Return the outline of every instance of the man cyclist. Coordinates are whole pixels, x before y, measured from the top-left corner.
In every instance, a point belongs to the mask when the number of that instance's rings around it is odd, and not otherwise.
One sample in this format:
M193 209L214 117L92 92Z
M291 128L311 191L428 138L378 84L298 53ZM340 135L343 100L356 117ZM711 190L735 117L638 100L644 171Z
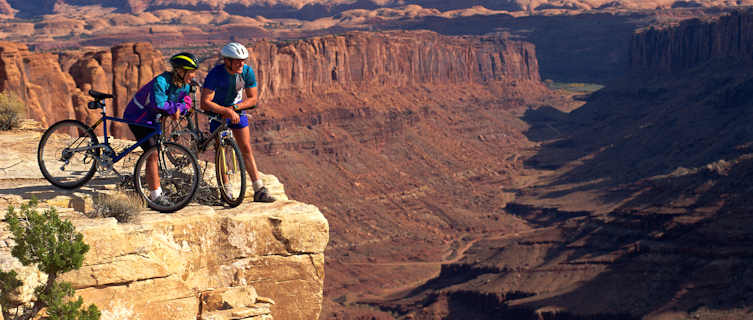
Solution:
M244 110L256 105L258 98L258 90L254 70L244 62L250 56L245 46L234 41L225 45L220 52L223 59L223 64L219 64L210 70L204 81L201 92L201 105L204 110L218 114L226 120L234 135L244 159L245 166L253 182L254 196L254 202L275 202L274 198L270 196L260 177L251 148L248 118ZM210 128L212 132L221 124L216 121L210 121ZM245 92L245 99L242 98Z
M150 124L154 123L158 114L166 113L176 120L181 113L191 108L192 102L189 94L191 81L195 74L198 67L198 61L194 55L185 51L172 56L169 60L173 70L161 74L139 89L127 106L123 116L124 119L139 123ZM153 155L147 159L146 172L147 180L150 190L149 198L153 201L158 201L162 194L158 172L158 165L157 158ZM152 132L151 128L128 124L136 139L140 140ZM156 137L152 137L140 146L145 151L156 144Z

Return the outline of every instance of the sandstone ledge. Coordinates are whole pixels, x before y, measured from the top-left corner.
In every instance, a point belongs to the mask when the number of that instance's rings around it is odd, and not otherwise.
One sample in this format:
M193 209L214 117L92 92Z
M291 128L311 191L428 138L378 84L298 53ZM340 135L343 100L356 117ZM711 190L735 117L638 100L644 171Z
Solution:
M95 303L103 312L103 319L197 319L317 319L321 310L324 273L324 250L328 241L329 227L325 218L315 206L284 200L269 204L245 203L235 209L224 209L194 204L174 214L162 214L146 211L133 223L119 225L114 218L94 219L85 218L78 212L64 208L61 215L72 220L91 248L81 269L64 274L63 280L71 282L87 303ZM201 294L229 288L247 288L259 293L246 304L220 310L201 310ZM0 266L4 270L11 268L18 270L20 266L10 255L8 245L0 248ZM44 275L28 268L20 273L29 287L43 279ZM0 242L8 240L7 226L3 223Z

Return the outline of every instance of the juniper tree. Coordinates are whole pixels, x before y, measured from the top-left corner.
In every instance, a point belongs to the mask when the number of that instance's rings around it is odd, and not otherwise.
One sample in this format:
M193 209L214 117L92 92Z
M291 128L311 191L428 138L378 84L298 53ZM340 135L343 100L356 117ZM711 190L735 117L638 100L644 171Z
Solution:
M46 282L35 289L35 298L32 306L25 306L12 297L13 293L24 283L17 279L17 273L12 270L8 272L0 271L0 303L4 320L28 320L34 318L45 307L46 319L55 320L88 320L99 319L100 313L95 304L82 309L83 299L71 300L74 290L68 282L57 282L57 278L64 273L81 267L85 253L89 251L89 246L83 242L83 235L75 231L74 227L68 220L61 220L54 209L49 209L40 214L36 211L37 200L22 205L19 213L13 206L9 207L6 219L15 242L11 254L25 266L34 265L48 276Z

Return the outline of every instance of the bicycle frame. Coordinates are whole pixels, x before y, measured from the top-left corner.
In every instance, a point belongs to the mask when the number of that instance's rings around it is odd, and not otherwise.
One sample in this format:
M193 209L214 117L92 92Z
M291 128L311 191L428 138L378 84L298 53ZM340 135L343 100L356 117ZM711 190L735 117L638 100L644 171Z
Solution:
M100 103L101 113L101 118L90 127L94 129L100 124L104 124L103 130L104 138L104 142L99 144L81 149L94 149L103 147L111 148L109 142L107 120L112 121L154 129L154 131L114 156L112 159L112 163L116 163L136 148L144 143L154 136L162 134L161 126L159 122L159 115L158 117L156 125L143 124L119 118L108 116L106 114L106 108L104 103Z
M210 143L217 141L217 143L221 143L221 138L225 137L224 131L229 130L229 128L225 120L215 114L199 109L193 109L186 116L188 131L197 138L196 147L199 153L204 151L208 148ZM222 123L212 132L205 132L200 129L198 117L199 113L207 117L211 123L211 121L217 121ZM221 158L219 162L223 165L222 172L227 172L225 155L224 152L219 154ZM233 166L237 167L236 159L233 157ZM230 133L231 137L232 137L231 131Z

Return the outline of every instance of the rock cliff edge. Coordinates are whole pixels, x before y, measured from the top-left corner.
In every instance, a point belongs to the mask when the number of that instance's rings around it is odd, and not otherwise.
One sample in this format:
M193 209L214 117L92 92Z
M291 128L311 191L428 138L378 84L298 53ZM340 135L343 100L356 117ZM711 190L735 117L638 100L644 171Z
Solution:
M4 217L7 205L17 205L34 195L42 201L41 206L55 206L64 218L70 219L91 247L81 269L66 273L63 280L71 282L87 304L95 303L103 313L103 319L317 319L321 311L324 273L324 251L329 239L329 224L317 207L287 199L280 183L272 175L263 178L280 201L269 204L247 202L236 208L230 209L194 204L174 214L162 214L145 210L131 223L119 223L113 218L88 219L78 210L92 193L104 187L95 180L80 190L69 192L56 189L43 180L38 170L34 170L34 147L41 132L37 129L0 133L0 141L10 149L0 160L4 173L0 181L0 208ZM0 222L0 270L18 270L25 283L22 299L29 299L34 286L44 279L44 274L23 266L10 255L12 240L6 224Z

